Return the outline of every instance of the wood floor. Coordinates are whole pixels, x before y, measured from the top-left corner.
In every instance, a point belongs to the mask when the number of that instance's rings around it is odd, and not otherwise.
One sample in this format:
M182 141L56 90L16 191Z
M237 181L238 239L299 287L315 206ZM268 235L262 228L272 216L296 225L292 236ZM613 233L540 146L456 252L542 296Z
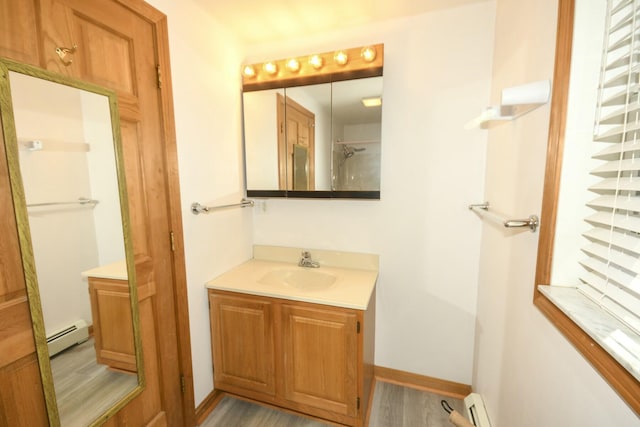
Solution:
M101 414L123 397L137 385L137 376L108 370L106 366L98 364L96 361L93 338L88 341L70 348L55 356L51 360L51 366L57 402L59 410L61 423L64 427L87 426Z
M442 427L451 426L448 422L448 415L442 408L440 402L444 399L457 411L464 413L462 400L456 399L379 381L376 384L372 406L369 427ZM272 409L226 396L200 427L323 427L332 425Z

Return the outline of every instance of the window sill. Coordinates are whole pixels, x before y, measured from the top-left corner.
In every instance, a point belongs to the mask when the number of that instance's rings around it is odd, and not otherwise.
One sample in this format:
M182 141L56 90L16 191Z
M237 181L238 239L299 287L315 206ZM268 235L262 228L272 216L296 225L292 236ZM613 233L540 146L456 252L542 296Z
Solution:
M573 287L545 286L539 285L538 289L545 296L597 343L633 376L636 380L640 381L640 336L617 319L602 309L594 302Z
M536 287L534 298L534 304L548 319L586 359L594 368L611 386L630 407L634 412L640 416L640 380L635 376L612 355L615 352L610 352L588 333L578 322L590 322L598 325L589 315L580 316L578 309L568 303L564 309L551 300L577 300L579 306L595 304L579 293L575 288L546 287ZM600 334L601 337L607 337L606 332ZM625 327L616 320L611 318L621 326ZM542 291L546 291L547 296ZM598 329L597 325L594 330Z

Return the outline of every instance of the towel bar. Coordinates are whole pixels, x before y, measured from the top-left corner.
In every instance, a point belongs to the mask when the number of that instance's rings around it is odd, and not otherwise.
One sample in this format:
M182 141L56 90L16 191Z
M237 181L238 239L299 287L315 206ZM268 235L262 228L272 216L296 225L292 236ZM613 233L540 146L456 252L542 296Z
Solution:
M238 207L244 208L245 207L254 207L254 200L248 200L243 198L240 203L215 206L205 206L197 202L191 203L191 212L195 215L202 213L210 213L214 211L227 208Z
M526 227L530 228L531 232L535 232L539 224L539 219L537 215L531 215L526 219L508 219L489 211L489 201L481 204L473 204L469 205L469 209L477 213L482 217L485 217L494 222L502 225L506 228L515 228Z

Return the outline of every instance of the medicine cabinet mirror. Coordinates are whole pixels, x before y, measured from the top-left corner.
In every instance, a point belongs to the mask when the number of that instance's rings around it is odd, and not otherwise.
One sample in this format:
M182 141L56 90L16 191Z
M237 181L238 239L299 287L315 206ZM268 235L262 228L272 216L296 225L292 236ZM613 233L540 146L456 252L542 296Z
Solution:
M0 113L22 260L38 358L49 418L52 425L100 425L142 390L144 381L135 279L116 95L106 89L4 59L0 63Z
M314 76L301 72L302 76L243 85L243 110L245 157L247 196L253 197L350 198L380 199L380 185L382 98L382 46L378 45L380 61L357 72L337 71Z

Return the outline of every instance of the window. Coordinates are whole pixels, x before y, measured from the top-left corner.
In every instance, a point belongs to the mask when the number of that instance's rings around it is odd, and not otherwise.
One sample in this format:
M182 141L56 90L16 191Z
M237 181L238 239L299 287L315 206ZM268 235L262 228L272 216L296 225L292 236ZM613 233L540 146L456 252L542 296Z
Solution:
M534 302L601 373L636 412L640 413L640 101L640 0L610 0L606 2L575 0L560 0L559 20L551 120L536 283L553 286L536 286Z

